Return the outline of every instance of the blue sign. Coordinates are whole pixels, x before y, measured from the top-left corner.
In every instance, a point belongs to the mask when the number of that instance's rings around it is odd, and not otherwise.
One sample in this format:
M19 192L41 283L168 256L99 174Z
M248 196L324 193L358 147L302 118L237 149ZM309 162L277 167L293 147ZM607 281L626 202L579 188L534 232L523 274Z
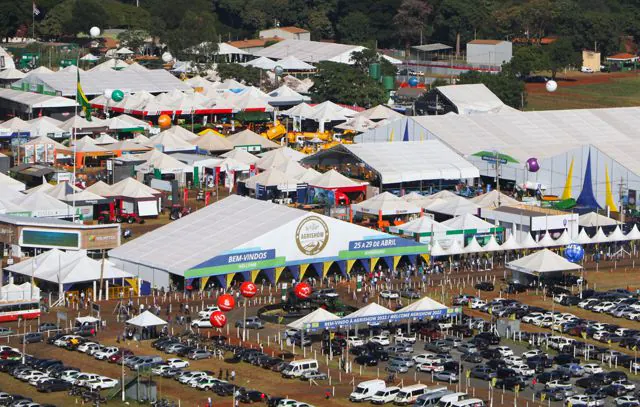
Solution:
M390 235L387 237L381 238L352 241L349 242L349 251L353 251L375 249L383 249L400 247L404 247L417 246L422 244L415 241L407 239L391 236Z
M490 156L484 155L480 158L484 161L495 163L506 164L509 162L507 160L503 158L499 158L494 156Z
M462 307L456 307L454 308L446 308L424 311L400 312L369 316L364 316L351 318L347 316L338 320L317 322L305 325L305 329L320 329L324 328L328 329L354 325L359 324L365 324L375 325L391 321L395 321L405 319L437 319L444 318L462 313Z
M198 265L194 269L209 267L214 267L231 265L241 263L248 263L269 260L275 259L275 249L269 249L267 250L263 250L246 252L230 253L217 256Z

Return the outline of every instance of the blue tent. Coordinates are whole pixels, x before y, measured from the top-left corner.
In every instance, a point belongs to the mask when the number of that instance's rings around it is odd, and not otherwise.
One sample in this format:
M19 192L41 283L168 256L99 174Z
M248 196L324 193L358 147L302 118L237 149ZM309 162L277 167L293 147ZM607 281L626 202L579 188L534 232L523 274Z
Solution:
M591 155L589 150L588 156L583 186L582 190L576 202L578 207L593 209L602 209L598 204L593 192L592 182L591 167Z

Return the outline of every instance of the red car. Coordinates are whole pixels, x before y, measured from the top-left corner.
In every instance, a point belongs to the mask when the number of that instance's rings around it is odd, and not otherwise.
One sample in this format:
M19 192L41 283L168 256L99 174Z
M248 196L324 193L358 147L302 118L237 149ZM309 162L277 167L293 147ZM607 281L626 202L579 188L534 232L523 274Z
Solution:
M121 349L121 350L109 357L108 362L111 363L118 363L121 359L124 355L124 357L130 356L134 354L131 350L125 349Z

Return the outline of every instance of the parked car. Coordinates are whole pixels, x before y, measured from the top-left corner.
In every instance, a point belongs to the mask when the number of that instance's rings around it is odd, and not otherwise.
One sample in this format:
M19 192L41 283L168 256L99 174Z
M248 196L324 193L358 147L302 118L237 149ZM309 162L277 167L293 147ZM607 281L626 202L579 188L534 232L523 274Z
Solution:
M22 336L20 340L20 343L35 343L42 342L44 338L42 332L31 332Z
M247 317L246 322L246 328L249 329L262 329L264 328L264 324L262 320L258 317L256 316L252 316L254 317ZM243 320L238 320L235 324L236 327L241 327L241 328L245 327L245 321Z

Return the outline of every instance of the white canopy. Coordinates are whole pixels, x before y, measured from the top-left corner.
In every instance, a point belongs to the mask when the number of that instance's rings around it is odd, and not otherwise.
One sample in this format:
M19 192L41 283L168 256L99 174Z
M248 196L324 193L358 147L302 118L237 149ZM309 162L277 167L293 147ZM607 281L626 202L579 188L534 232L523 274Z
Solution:
M198 149L210 151L226 151L233 150L234 148L233 144L225 138L211 133L206 134L201 136L197 139L191 141L192 144L198 147Z
M469 200L483 208L496 208L499 206L511 206L520 204L520 202L513 198L508 196L505 194L494 189L490 192L474 197Z
M87 53L87 54L80 58L80 60L85 61L96 61L100 59L96 56L90 53Z
M8 81L21 79L25 77L25 74L21 71L17 69L13 68L8 68L10 69L1 70L0 73L0 80L8 80Z
M337 188L354 187L362 185L346 177L335 170L332 169L322 174L310 185L322 188Z
M306 157L306 154L286 146L285 147L281 147L277 149L264 152L259 154L260 157L265 158L269 156L274 154L278 154L282 153L285 156L295 161L299 161Z
M557 246L565 246L574 242L571 239L567 230L564 230L560 237L555 241Z
M628 240L626 236L623 233L620 227L616 225L616 227L612 233L608 235L608 241L612 242L619 241L623 241Z
M313 65L306 63L292 55L286 57L277 61L276 66L280 66L286 71L292 71L296 70L301 71L306 71L315 70L315 67Z
M591 237L587 234L585 229L581 229L576 239L576 243L583 244L587 244L591 243Z
M424 206L425 209L431 212L439 213L458 217L467 215L472 216L477 213L480 208L478 205L460 196L457 196L446 199L437 198L431 203Z
M591 243L604 243L608 241L607 237L604 233L601 227L600 226L597 230L596 234L591 238Z
M197 148L188 141L181 137L174 132L164 131L159 134L152 137L150 139L145 145L151 147L153 147L161 145L164 152L189 151L193 151Z
M228 136L227 139L236 147L258 146L262 149L273 149L281 147L280 145L273 142L265 138L250 130L246 129L238 133Z
M284 116L306 118L313 114L315 108L306 103L301 103L296 106L280 113Z
M129 177L122 180L115 184L110 186L110 194L108 195L98 194L104 196L116 196L136 199L153 198L155 199L161 193L156 190L140 182L133 178ZM91 191L96 193L95 191Z
M275 168L272 168L250 178L245 181L245 186L249 189L255 190L258 184L267 187L276 187L282 191L295 191L299 182L296 178L287 175Z
M286 85L279 86L279 88L269 92L268 102L272 105L276 106L277 105L285 106L290 105L295 105L299 104L303 102L307 102L311 100L311 98L303 95L293 90Z
M349 324L366 323L370 321L375 321L374 317L383 317L393 315L393 311L374 302L373 302L365 306L352 313L347 315L340 320L344 322Z
M356 212L378 215L378 214L387 215L412 214L421 212L421 208L396 196L389 192L384 192L357 204L352 204L351 207Z
M505 251L510 250L518 250L522 248L516 239L515 234L510 234L506 241L501 245L500 249Z
M259 159L259 158L250 153L243 149L234 149L221 155L221 157L230 158L249 165L254 165Z
M595 227L614 226L620 223L613 219L595 212L590 212L579 216L578 222L580 227Z
M133 325L139 327L149 327L162 325L166 325L168 323L147 310L137 316L130 319L126 321L126 324Z
M163 173L175 173L188 172L193 168L171 156L155 150L152 150L139 156L146 158L146 162L135 167L136 170L146 173L153 171L154 169L158 169Z
M465 214L442 222L442 224L451 228L455 230L470 230L468 229L485 230L493 228L495 226L481 219L476 216L469 214Z
M436 301L429 297L424 297L396 311L396 314L407 313L431 311L443 309L447 309L448 307Z
M135 53L129 49L125 47L123 47L116 51L116 54L121 55L130 55Z
M33 301L40 300L40 290L34 283L33 288L30 282L25 282L22 284L18 285L11 283L5 285L0 288L0 301Z
M558 246L559 244L552 238L551 234L547 231L542 238L538 241L538 245L541 247L547 247Z
M526 249L537 248L539 247L539 245L531 235L530 233L526 232L525 231L525 236L523 240L519 242L519 243L521 247Z
M434 257L448 255L448 253L440 244L438 240L435 240L431 246L430 254Z
M290 160L276 167L274 167L281 171L288 176L290 176L299 180L303 176L308 173L308 169L299 164L297 161Z
M344 123L335 126L334 128L346 130L350 130L361 133L369 130L376 127L377 123L363 116L356 116L349 119Z
M502 250L501 246L498 243L496 239L495 235L491 235L488 242L482 247L483 251L488 252L493 251L497 251Z
M506 264L507 268L529 274L537 275L543 273L578 270L583 268L579 265L571 262L559 255L548 249L543 249L521 258L513 261Z
M242 65L255 67L256 68L264 70L273 70L278 64L274 61L268 58L264 57L259 57L259 58L252 60L242 64Z
M383 105L378 105L376 106L361 112L357 113L357 116L361 116L373 121L388 120L393 120L398 119L403 117L403 115Z
M31 212L33 217L53 217L57 218L64 217L69 217L73 215L73 208L65 203L47 194L46 191L38 191L13 200L13 202L18 204L25 210Z
M637 224L634 224L633 228L632 229L629 233L626 234L626 239L629 240L640 240L640 230L638 230Z
M337 320L341 318L323 308L317 308L317 309L303 317L299 319L288 324L287 327L298 329L303 329L309 326L313 328L314 323Z
M281 166L292 160L284 154L284 152L279 149L274 151L272 154L266 155L261 158L256 162L256 167L264 170L272 168Z
M398 226L391 226L390 231L394 233L409 235L416 235L428 233L445 233L452 230L451 228L435 221L434 219L429 216L423 216Z
M474 235L469 242L464 248L464 252L467 253L478 253L483 251L483 249L480 245Z
M117 139L106 133L102 133L97 137L95 138L94 142L99 145L102 144L109 144L116 143Z
M0 173L0 186L9 189L17 191L23 191L26 189L26 185L23 183L1 172Z
M312 184L314 183L317 178L321 176L321 173L320 173L312 168L307 168L305 173L298 178L301 183Z

